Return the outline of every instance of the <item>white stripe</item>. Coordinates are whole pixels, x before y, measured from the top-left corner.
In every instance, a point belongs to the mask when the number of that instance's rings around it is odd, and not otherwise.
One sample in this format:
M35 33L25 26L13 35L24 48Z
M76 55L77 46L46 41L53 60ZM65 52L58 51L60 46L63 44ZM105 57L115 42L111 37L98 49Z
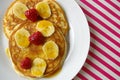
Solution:
M101 0L99 1L105 5L107 5L107 7L111 9L113 11L118 15L120 16L120 11L115 8L108 3L104 0ZM113 2L116 2L116 0L110 0ZM118 1L117 5L119 3ZM117 3L115 3L115 4L116 4ZM120 4L119 5L120 7Z
M106 77L94 68L90 65L86 63L85 64L84 66L88 69L99 77L103 79L104 80L108 80L108 78Z
M120 67L107 58L102 54L92 47L90 47L90 51L97 56L100 56L101 59L110 65L114 68L119 71L119 69ZM94 42L96 44L94 45L99 45L99 46L100 49L104 49L105 52L109 53L110 57L112 55L112 57L118 61L119 61L120 61L120 60L119 58L115 58L115 56L113 54L114 53L112 53L106 48L99 43L93 39L91 37L91 42ZM119 59L119 60L118 60L118 59Z
M109 26L119 34L120 32L120 30L108 21L105 19L103 18L105 17L103 17L94 11L86 5L84 3L80 2L80 5L86 9L87 11L91 13L100 20L102 20L102 22L108 25L111 25Z
M84 77L90 80L94 80L94 78L90 75L84 71L82 69L80 72L81 75L84 75Z
M99 65L99 68L103 69L103 70L109 74L110 75L115 77L113 78L118 78L118 76L112 71L102 64L95 59L89 55L88 58L90 61L97 65Z
M112 38L119 43L120 39L120 38L119 38L108 30L100 24L95 21L95 20L90 17L86 15L88 21L95 25L96 26L100 26L98 28L108 35ZM120 33L120 29L118 32ZM119 46L117 49L119 50ZM117 47L116 44L115 46Z
M82 80L80 78L76 76L74 79L75 80Z
M120 52L120 48L115 45L102 35L92 28L90 28L91 33L95 34L96 36L97 34L97 37L103 40L106 44L110 46L117 51ZM112 56L113 55L117 57L119 57L117 55L113 54L110 55ZM113 53L112 51L111 53Z
M103 13L117 23L120 24L120 20L117 19L117 18L110 14L110 13L100 6L93 1L88 1L91 5L95 5L93 6L102 12L105 12ZM104 3L101 4L105 3L103 4L106 5L108 5L108 3L107 3L104 1L105 2L101 1L101 0L99 1ZM108 9L110 9L114 12L116 11L113 11L114 9L113 10L110 8ZM107 7L108 7L109 6L107 6Z
M112 2L118 6L119 7L120 6L120 2L117 1L119 0L111 0L111 2ZM120 13L119 10L117 11ZM120 14L118 15L120 16Z
M120 75L117 79L116 77L116 80L120 80Z

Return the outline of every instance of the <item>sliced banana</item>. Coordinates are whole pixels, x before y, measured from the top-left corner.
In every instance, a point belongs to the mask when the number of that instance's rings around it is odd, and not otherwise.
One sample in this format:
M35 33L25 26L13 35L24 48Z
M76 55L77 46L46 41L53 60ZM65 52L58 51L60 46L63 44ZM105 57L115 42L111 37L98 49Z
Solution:
M58 46L55 42L51 40L52 41L47 41L43 46L42 48L44 53L45 53L48 59L52 59L53 60L57 58L59 54L59 50Z
M33 65L31 69L31 74L36 77L42 77L46 69L47 64L46 64L45 60L44 60L40 58L35 58L33 62Z
M17 44L20 48L25 48L29 46L30 43L29 40L30 33L25 29L23 28L19 30L15 33L15 40Z
M39 13L40 16L45 19L51 16L51 10L48 3L45 1L41 1L43 2L40 2L36 4L36 8Z
M27 19L26 18L25 13L26 10L28 10L27 6L24 4L20 2L18 2L14 4L13 9L13 14L19 18L23 20Z
M39 21L37 24L36 29L42 33L45 37L48 37L52 35L55 31L54 25L49 21L45 20L41 20L43 21Z

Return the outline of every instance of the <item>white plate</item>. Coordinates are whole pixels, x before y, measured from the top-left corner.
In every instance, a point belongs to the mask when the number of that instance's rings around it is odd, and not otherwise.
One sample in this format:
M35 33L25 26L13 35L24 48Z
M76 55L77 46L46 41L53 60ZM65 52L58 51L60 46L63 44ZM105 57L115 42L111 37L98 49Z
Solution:
M70 27L69 38L69 48L68 55L66 59L62 69L59 74L51 78L39 79L42 80L71 80L79 71L83 65L86 59L88 53L90 40L89 29L85 16L80 8L74 0L57 0L57 1L63 8L64 9L67 16ZM1 24L3 16L7 8L13 0L0 0L0 79L3 80L26 80L26 79L17 75L14 71L10 62L5 53L5 48L8 46L7 41L3 33L2 22Z

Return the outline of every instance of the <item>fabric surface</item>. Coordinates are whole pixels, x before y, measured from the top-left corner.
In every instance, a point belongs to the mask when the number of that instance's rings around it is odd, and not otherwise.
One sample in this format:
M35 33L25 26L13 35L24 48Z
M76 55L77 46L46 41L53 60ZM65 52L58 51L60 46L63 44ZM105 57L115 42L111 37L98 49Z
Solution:
M83 67L82 68L73 80L120 80L120 0L76 0L76 1L80 6L80 7L83 11L87 19L89 25L90 31L90 35L91 39L90 44L90 48L87 59Z

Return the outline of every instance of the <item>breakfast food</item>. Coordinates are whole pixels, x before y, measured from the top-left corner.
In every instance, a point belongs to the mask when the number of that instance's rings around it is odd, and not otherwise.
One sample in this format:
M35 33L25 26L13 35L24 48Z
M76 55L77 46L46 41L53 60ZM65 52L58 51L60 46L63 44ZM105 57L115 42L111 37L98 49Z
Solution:
M40 77L47 76L52 74L61 67L65 58L66 54L67 46L65 38L61 31L56 28L54 33L50 36L49 37L45 37L41 36L41 33L35 28L34 23L27 26L29 24L20 25L18 29L12 33L12 34L9 40L9 48L12 61L15 67L15 68L19 73L24 74L24 76L36 77ZM34 41L38 43L35 43L31 41L31 36ZM41 41L40 43L39 40ZM39 39L43 39L41 40Z
M67 52L67 42L66 37L69 30L69 26L68 25L67 20L63 11L59 4L54 0L15 0L10 6L7 11L4 17L3 24L4 32L7 37L9 41L9 50L8 48L6 52L8 52L14 68L17 73L21 75L26 77L37 78L45 77L50 76L54 74L61 69L62 66L64 62Z
M25 23L27 23L33 21L33 22L38 21L42 19L45 19L50 21L55 25L56 25L57 28L61 29L61 30L65 36L66 35L67 35L69 28L66 18L66 17L63 10L62 9L59 5L55 0L15 0L10 6L6 12L6 13L4 17L3 23L4 29L4 31L7 37L9 38L13 31L17 29L18 27L18 25ZM29 13L33 12L32 13L32 14ZM41 16L38 16L39 15Z

